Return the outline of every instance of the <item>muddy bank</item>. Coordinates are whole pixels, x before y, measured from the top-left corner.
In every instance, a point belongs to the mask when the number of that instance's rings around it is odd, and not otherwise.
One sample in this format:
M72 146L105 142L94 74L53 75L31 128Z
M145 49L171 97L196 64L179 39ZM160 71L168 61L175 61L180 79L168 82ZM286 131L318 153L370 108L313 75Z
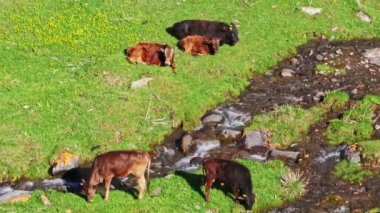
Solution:
M235 102L226 103L208 111L201 119L201 125L190 131L185 131L181 128L174 129L171 135L167 136L163 144L152 149L153 160L151 173L153 177L164 176L175 170L190 171L197 168L189 165L190 158L197 156L212 156L226 158L233 158L240 157L257 161L264 162L273 158L282 158L289 166L302 170L309 179L308 193L300 200L286 204L282 207L271 211L276 212L288 212L335 211L339 212L359 210L364 211L380 205L380 200L375 198L380 196L380 191L375 183L380 181L380 176L374 176L368 179L362 184L349 184L336 179L330 174L340 157L341 147L328 146L323 135L330 119L340 116L342 112L332 109L325 119L311 127L309 131L298 145L280 150L275 150L267 144L265 132L257 132L248 137L243 137L244 128L251 120L253 116L271 111L281 105L290 104L308 108L320 103L328 91L338 90L347 92L352 100L359 100L368 94L375 94L380 95L380 66L376 64L377 60L367 57L366 52L375 48L380 48L380 40L372 40L332 42L324 40L314 40L297 48L297 53L293 56L280 62L264 75L256 75L252 77L250 84ZM82 167L71 170L53 180L21 181L14 183L3 183L0 189L9 190L9 188L29 191L37 189L55 189L79 194L81 188L79 183L82 178L87 178L89 167ZM120 178L114 180L113 187L122 189L133 184L133 180ZM315 69L317 65L325 65L321 68L332 67L332 71ZM380 126L380 118L377 124Z

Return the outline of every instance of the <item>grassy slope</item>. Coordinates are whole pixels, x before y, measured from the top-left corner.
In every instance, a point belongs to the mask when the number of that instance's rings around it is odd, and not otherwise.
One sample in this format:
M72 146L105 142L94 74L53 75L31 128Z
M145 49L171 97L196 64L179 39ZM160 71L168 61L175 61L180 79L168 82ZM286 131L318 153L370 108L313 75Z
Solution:
M90 159L96 154L89 151L92 146L102 145L98 152L121 148L134 148L149 149L149 145L159 143L164 135L170 131L170 122L183 120L187 128L195 126L199 117L208 109L225 100L224 94L227 90L236 96L247 83L247 78L254 72L263 72L278 60L292 53L297 45L304 43L316 32L337 38L370 37L380 34L379 10L380 5L374 1L364 1L365 11L373 17L373 24L363 23L356 18L357 5L352 1L314 1L313 6L324 8L324 12L316 17L311 17L300 12L299 7L305 5L307 1L247 1L251 6L239 1L155 1L53 1L9 1L1 1L0 22L0 51L1 66L0 71L0 122L0 154L9 156L0 163L0 180L6 178L14 179L24 175L28 177L45 177L49 161L64 147L81 154L83 159ZM175 22L187 18L194 18L229 21L236 19L242 24L239 30L241 42L232 48L224 45L215 57L191 57L177 51L178 74L172 74L169 68L162 68L127 64L122 53L123 49L139 41L158 41L175 45L176 40L165 32L165 28ZM149 87L134 91L129 90L129 83L147 74L156 78ZM123 138L122 143L116 145L113 134L118 131L122 132ZM107 84L107 75L120 80L118 85ZM168 124L153 124L155 119L164 119ZM339 27L337 32L330 31L334 27Z

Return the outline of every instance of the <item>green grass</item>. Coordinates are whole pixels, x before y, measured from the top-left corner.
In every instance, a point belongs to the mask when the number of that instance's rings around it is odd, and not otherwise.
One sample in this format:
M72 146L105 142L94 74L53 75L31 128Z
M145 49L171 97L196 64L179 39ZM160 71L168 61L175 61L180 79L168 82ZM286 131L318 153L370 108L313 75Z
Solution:
M8 156L0 165L0 180L9 179L13 180L22 177L37 178L46 176L50 161L64 148L80 154L82 161L91 160L96 153L89 150L95 146L101 146L96 152L117 149L150 149L151 145L160 143L165 135L170 132L172 122L184 121L185 128L195 127L204 112L227 99L224 95L228 90L235 97L248 83L248 78L254 73L262 73L281 59L295 52L295 47L306 42L315 32L339 39L371 37L380 35L379 3L375 1L363 1L363 10L373 18L372 24L360 22L355 15L358 9L354 1L335 0L331 1L314 1L312 6L325 8L323 12L314 18L302 13L300 7L309 4L305 1L247 1L222 1L216 0L200 2L195 0L179 1L122 1L118 0L104 1L49 1L2 0L0 4L0 59L2 65L0 69L0 154ZM240 21L239 36L241 41L235 47L223 46L217 55L210 57L191 57L177 50L176 59L178 68L176 76L167 68L128 64L124 58L123 50L139 41L151 41L167 43L174 46L177 41L165 32L165 28L177 21L191 18L218 20L229 22L236 19ZM154 78L149 87L133 91L129 89L130 83L148 74ZM118 130L122 133L122 142L117 144L113 137ZM118 84L107 83L107 74L117 78ZM154 123L158 119L163 119L164 123ZM339 27L335 33L330 30L334 27Z
M330 144L339 144L344 142L351 143L370 139L373 131L372 120L374 113L375 108L379 105L376 101L380 98L377 96L369 95L362 100L358 102L352 107L344 113L341 119L334 119L329 121L329 126L326 133L326 137Z
M334 173L335 176L344 180L352 182L360 182L364 180L364 178L372 174L370 173L372 172L363 169L360 164L356 163L353 163L346 160L340 162L335 166Z
M327 95L322 103L309 109L303 109L299 107L288 105L281 106L277 108L272 112L266 114L258 115L253 118L252 123L246 130L257 130L265 128L270 130L270 140L273 145L281 147L287 146L295 142L299 142L313 124L317 122L331 109L338 109L344 106L347 102L349 98L346 93L338 92L332 92Z
M221 189L212 188L210 194L211 202L207 205L203 199L204 188L201 183L201 171L191 174L179 173L170 178L156 178L151 181L151 191L161 188L161 194L155 197L151 197L146 194L142 200L135 200L131 194L127 192L115 190L111 191L109 201L104 202L101 197L101 192L96 195L93 203L87 203L83 198L71 193L63 193L51 190L45 193L52 204L50 207L45 207L40 199L40 194L44 192L38 191L34 192L31 200L26 203L9 204L0 206L0 211L13 212L63 212L67 209L71 209L74 212L81 212L84 208L88 212L171 212L204 212L208 209L219 212L226 212L239 211L244 209L242 205L236 205L231 193L224 194ZM279 205L286 200L298 198L298 196L289 197L281 185L280 181L282 176L288 170L281 161L276 160L265 164L249 161L239 161L250 169L254 186L253 189L256 196L256 202L253 210L256 212L261 212L269 208ZM295 193L299 188L295 187L293 189Z
M363 148L362 155L364 162L370 164L379 165L380 163L380 140L370 140L366 141L363 141L359 143Z

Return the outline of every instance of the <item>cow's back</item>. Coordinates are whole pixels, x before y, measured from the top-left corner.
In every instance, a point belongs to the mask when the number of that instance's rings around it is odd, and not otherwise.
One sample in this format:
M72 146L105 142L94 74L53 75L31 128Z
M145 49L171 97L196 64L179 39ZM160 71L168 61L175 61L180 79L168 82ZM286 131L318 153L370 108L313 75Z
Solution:
M189 35L205 35L211 37L216 37L220 36L219 32L222 31L223 27L227 29L230 27L226 24L222 22L213 21L201 20L183 20L185 21L178 22L174 24L171 30L171 34L175 36L179 39L181 39Z
M133 166L135 166L137 162L142 162L146 167L147 159L146 152L140 151L125 151L113 151L102 154L96 157L94 164L97 168L96 168L99 176L106 176L112 174L115 176L123 176L131 170Z

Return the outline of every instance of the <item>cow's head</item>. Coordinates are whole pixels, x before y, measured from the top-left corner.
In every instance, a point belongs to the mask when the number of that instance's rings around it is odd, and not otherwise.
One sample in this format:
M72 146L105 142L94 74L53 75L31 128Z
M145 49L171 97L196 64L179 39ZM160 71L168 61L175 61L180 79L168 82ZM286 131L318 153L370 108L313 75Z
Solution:
M246 210L251 212L252 210L253 205L255 202L255 194L251 193L246 193L248 194L243 194L244 199L246 204Z
M92 202L93 200L94 195L96 191L97 185L91 184L90 185L90 181L85 181L83 178L81 182L82 187L82 191L86 196L86 198L88 202Z
M211 55L214 55L218 50L220 42L220 39L216 37L212 37L214 38L210 38L204 41L204 44L208 45L210 52Z
M160 50L163 54L164 58L163 57L164 61L164 64L167 66L172 66L170 67L175 68L174 57L174 49L168 45L164 45Z
M233 23L231 23L229 27L225 26L224 28L223 26L223 30L225 34L224 39L225 40L224 43L226 43L230 45L234 45L239 41L237 28L235 24Z

